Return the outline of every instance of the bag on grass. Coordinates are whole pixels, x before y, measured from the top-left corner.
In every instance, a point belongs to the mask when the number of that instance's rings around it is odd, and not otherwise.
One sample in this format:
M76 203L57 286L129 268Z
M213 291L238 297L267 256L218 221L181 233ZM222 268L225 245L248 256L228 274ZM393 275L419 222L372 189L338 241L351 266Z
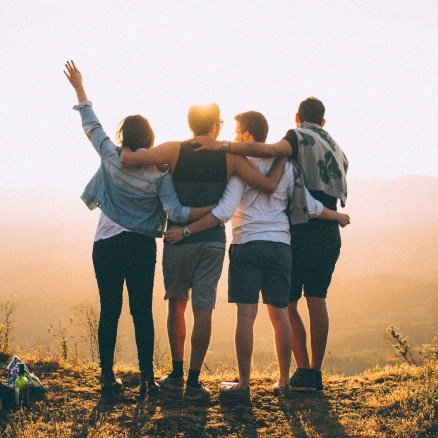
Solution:
M9 364L7 367L8 373L8 381L12 386L14 382L18 376L19 370L19 364L24 364L24 372L29 381L29 390L32 392L45 392L47 391L44 387L39 379L35 375L31 373L26 365L18 356L14 356L13 360Z

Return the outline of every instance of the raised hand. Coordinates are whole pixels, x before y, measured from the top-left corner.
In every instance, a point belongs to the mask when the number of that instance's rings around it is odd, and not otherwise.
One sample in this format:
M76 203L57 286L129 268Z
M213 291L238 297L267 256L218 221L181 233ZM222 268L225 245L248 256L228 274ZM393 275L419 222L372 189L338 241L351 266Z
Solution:
M88 100L82 83L82 76L80 72L75 65L73 61L68 61L65 65L67 72L64 69L64 73L67 78L75 90L78 98L79 103L83 101Z

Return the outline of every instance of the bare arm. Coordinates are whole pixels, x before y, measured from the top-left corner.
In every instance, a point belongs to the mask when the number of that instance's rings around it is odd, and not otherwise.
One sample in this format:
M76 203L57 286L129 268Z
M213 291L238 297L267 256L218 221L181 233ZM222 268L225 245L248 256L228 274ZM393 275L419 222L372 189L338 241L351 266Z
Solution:
M190 212L188 220L191 221L195 221L201 218L209 213L217 204L213 204L213 205L202 207L192 207L190 208Z
M220 200L218 205L214 210L195 222L192 223L187 226L191 234L195 234L218 225L223 224L231 218L238 206L243 194L245 186L244 182L236 176L233 176L228 183L226 188ZM172 244L184 239L183 228L181 227L172 227L164 233L164 237Z
M332 220L337 221L340 226L344 227L350 224L350 219L349 215L337 212L332 210L325 207L323 207L323 209L321 213L318 217L318 219Z
M195 234L208 229L216 226L220 224L220 222L211 212L196 221L192 223L187 226L191 234ZM165 238L169 243L174 244L184 239L183 227L173 226L168 230L163 233Z
M78 101L80 103L84 101L88 100L82 83L82 77L80 71L76 67L73 61L67 61L66 65L67 72L65 71L63 72L75 90L77 95Z
M290 156L292 153L292 148L288 141L282 139L276 143L270 144L255 142L230 142L230 147L228 151L233 154L261 158L286 157ZM189 140L193 143L200 144L202 145L198 148L194 151L207 150L222 150L222 142L215 139L209 136L197 136Z
M234 174L238 176L245 182L252 187L262 192L270 194L274 193L283 175L284 167L287 160L286 158L279 158L274 161L268 175L264 175L255 167L250 163L246 157L235 155L227 154L227 163L229 166L229 170Z
M120 158L122 164L129 166L138 166L145 165L150 166L155 165L166 164L170 164L175 162L179 152L179 142L167 142L154 147L134 152L130 149L126 147L122 147Z

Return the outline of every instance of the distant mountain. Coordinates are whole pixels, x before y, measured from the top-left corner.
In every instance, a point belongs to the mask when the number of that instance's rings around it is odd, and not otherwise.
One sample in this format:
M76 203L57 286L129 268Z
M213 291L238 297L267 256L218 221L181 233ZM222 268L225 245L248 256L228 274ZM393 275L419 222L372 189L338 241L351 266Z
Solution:
M352 219L351 223L356 232L363 232L372 229L384 229L385 231L389 228L438 221L438 178L414 175L407 175L390 180L386 180L378 178L360 179L353 178L348 181L348 197L345 211L349 213Z

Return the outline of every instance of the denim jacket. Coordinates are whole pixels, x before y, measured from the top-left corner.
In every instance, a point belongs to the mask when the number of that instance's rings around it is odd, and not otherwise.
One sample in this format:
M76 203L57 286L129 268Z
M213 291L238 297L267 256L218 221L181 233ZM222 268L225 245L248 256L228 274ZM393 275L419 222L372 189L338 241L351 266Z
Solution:
M80 112L85 133L101 158L101 165L86 187L81 197L90 210L99 207L108 218L125 228L150 237L161 237L166 223L166 212L172 221L184 223L188 221L190 208L181 206L169 171L162 172L154 167L131 167L125 166L121 163L116 145L112 142L103 130L93 110L91 101L84 101L72 108Z

